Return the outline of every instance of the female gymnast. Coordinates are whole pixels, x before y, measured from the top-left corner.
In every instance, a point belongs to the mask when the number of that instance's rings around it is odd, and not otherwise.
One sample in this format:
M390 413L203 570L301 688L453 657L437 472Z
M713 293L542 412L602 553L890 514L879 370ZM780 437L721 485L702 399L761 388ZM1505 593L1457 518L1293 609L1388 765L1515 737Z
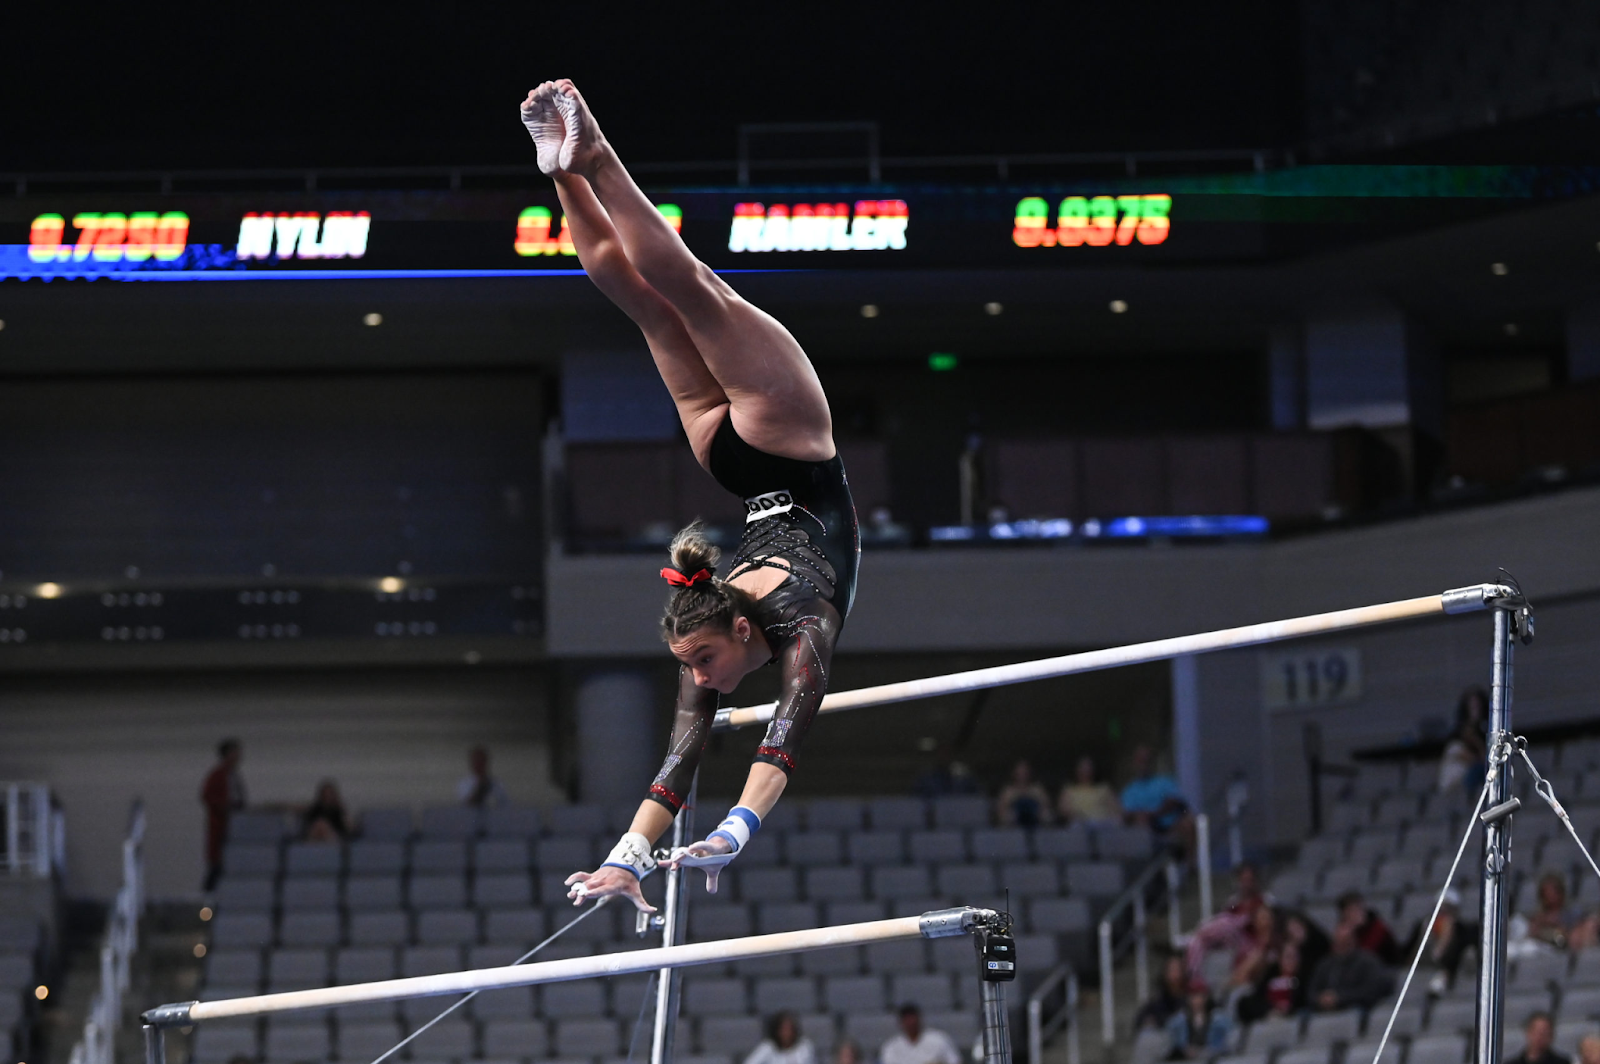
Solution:
M739 802L706 840L672 851L663 865L702 868L714 893L719 872L746 844L785 789L796 751L824 696L832 651L853 599L859 556L858 525L843 467L832 439L830 410L818 377L795 338L775 319L744 300L695 256L631 179L573 83L562 79L533 89L520 108L542 171L554 179L580 261L595 284L639 326L678 410L695 457L723 487L746 501L745 531L724 576L716 576L719 553L695 523L677 534L663 576L674 589L662 620L663 636L680 667L676 712L668 754L630 826L600 868L568 877L573 901L620 893L648 912L638 884L656 864L651 850L685 800L717 708L718 694L732 692L744 676L770 662L779 665L782 683L776 714L756 754Z

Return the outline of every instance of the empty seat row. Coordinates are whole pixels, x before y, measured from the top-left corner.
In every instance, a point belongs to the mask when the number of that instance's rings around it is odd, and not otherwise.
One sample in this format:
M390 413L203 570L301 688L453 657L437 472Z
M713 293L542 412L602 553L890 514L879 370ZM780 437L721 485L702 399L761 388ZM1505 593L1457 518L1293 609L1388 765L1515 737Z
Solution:
M741 867L787 863L801 865L873 865L1012 862L1033 860L1145 862L1154 854L1152 834L1141 828L1105 827L1095 830L1080 825L1031 831L1018 828L922 829L762 831L741 860ZM278 844L233 840L224 851L224 869L227 877L285 877L393 874L403 872L515 872L533 869L569 871L592 868L611 844L607 835L544 838L420 839L410 843L362 838L346 846L299 842L280 849Z
M480 1055L495 1062L555 1057L570 1061L612 1058L626 1052L633 1033L634 1017L566 1019L547 1024L539 1020L499 1020L476 1024L450 1016L424 1033L404 1051L411 1060L461 1059ZM236 1057L273 1062L369 1061L393 1047L403 1036L402 1026L392 1021L349 1022L342 1019L330 1024L325 1021L267 1024L264 1035L253 1025L218 1022L196 1032L191 1059L198 1064L222 1064ZM701 1064L743 1057L761 1040L763 1021L756 1016L716 1016L681 1024L681 1037L709 1056ZM849 1038L872 1051L897 1031L893 1014L801 1014L800 1029L825 1054L840 1037ZM971 1044L978 1032L977 1017L968 1011L926 1013L925 1024L947 1031L961 1045ZM698 1059L679 1054L679 1061L694 1062Z

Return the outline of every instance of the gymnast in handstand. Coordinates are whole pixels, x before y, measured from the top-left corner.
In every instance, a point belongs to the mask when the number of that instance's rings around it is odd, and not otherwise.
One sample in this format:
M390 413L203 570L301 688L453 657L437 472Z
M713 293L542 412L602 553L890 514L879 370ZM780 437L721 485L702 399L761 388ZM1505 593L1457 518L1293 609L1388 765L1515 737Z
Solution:
M680 666L674 725L667 757L629 827L600 868L568 877L573 901L620 893L648 911L638 884L656 864L651 850L683 804L715 716L719 693L731 693L743 677L766 664L776 664L783 680L774 718L758 749L739 802L706 840L673 851L665 865L703 868L714 893L719 872L746 844L785 790L798 748L824 697L833 648L853 600L859 556L857 521L821 383L798 342L778 321L746 301L694 255L629 176L574 84L564 79L534 88L520 107L522 118L534 140L539 168L553 178L579 258L593 282L639 326L677 409L695 457L723 487L746 501L744 533L722 576L718 574L719 553L695 523L677 533L662 575L674 589L662 619L663 637Z

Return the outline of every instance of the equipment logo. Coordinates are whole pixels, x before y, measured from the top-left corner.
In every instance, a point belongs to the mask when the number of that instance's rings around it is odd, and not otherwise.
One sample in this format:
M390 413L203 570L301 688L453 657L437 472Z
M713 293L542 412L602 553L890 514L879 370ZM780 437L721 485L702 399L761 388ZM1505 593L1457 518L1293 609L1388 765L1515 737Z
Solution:
M855 202L853 218L847 203L762 204L753 202L736 204L728 245L731 252L901 250L905 248L909 215L907 203L902 200L863 201Z
M791 511L794 504L792 496L788 491L774 491L746 499L747 513L746 523L748 524L761 519Z
M369 211L355 212L329 212L325 217L315 212L277 213L247 213L241 221L236 254L238 259L313 259L362 258L366 252L371 219Z

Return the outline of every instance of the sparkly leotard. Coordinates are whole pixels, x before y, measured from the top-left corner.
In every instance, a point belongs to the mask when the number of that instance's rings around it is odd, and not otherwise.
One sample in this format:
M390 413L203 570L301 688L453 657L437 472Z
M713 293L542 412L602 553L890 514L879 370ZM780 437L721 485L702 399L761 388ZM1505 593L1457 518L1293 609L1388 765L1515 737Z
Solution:
M780 584L758 600L751 619L767 639L783 677L775 716L754 758L791 772L796 751L826 691L828 665L842 624L853 602L859 559L859 532L843 464L837 455L827 461L811 462L773 456L752 447L735 433L730 417L725 417L712 442L708 465L720 485L746 500L746 525L726 573L730 577L755 568L775 568L787 574ZM717 708L717 692L696 686L690 669L682 668L670 750L649 796L674 811L681 807Z

